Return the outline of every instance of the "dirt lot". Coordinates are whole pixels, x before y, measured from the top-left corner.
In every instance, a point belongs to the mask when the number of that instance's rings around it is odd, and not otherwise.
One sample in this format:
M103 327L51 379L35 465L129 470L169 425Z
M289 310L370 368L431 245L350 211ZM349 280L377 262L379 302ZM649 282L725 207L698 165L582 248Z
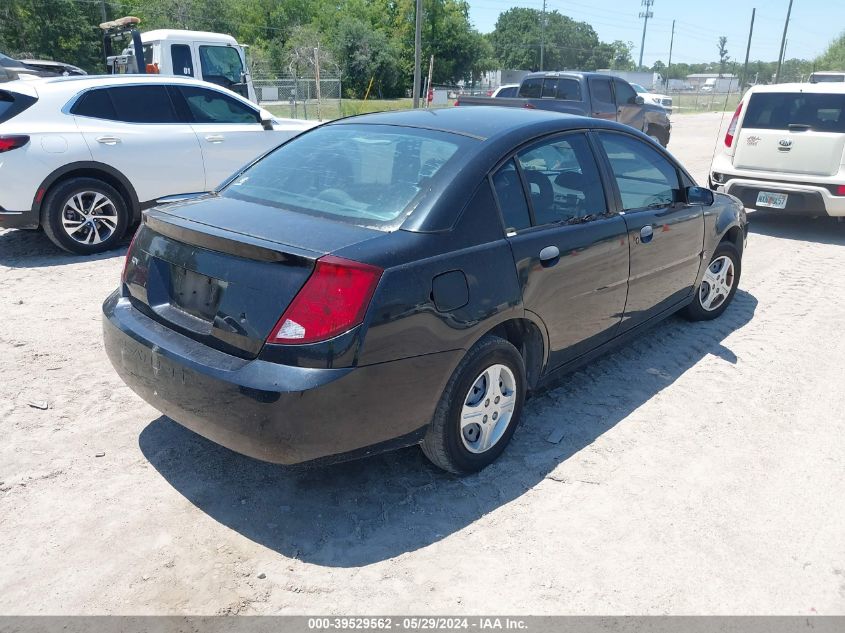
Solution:
M478 475L458 480L431 468L416 449L317 470L291 471L241 457L184 430L141 401L115 377L100 343L100 302L118 283L124 252L87 260L60 255L40 234L0 231L0 537L0 613L88 614L219 613L446 613L641 614L738 613L845 614L845 224L754 215L739 293L730 309L716 322L692 324L674 318L568 379L562 387L532 401L509 449L497 464ZM700 179L706 173L720 115L677 116L671 148Z

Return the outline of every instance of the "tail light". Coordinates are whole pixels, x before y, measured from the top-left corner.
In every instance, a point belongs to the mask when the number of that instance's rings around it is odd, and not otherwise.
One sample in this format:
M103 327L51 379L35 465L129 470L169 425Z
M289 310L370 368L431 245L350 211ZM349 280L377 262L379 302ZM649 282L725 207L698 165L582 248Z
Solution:
M737 127L738 121L742 108L742 102L740 102L736 109L731 121L724 140L726 147L730 148L732 146Z
M126 253L123 270L121 276L121 282L124 283L126 282L126 275L128 267L130 260L132 249L137 238L141 230L140 225L135 232Z
M838 185L836 189L836 195L841 196L845 196L845 185Z
M460 104L460 100L458 99L456 99L454 105L455 106L459 106Z
M268 343L283 344L305 344L326 340L351 329L362 322L377 284L383 272L381 268L332 256L325 256L317 260L314 271L277 323L267 340Z
M28 143L30 139L30 137L26 135L0 135L0 153L10 151L22 147Z

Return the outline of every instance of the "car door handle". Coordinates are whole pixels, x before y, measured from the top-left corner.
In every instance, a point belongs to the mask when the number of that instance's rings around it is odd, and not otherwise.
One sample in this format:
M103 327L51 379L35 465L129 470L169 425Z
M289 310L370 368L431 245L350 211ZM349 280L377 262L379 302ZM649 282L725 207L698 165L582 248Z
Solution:
M651 225L645 225L640 231L639 241L645 244L649 243L653 240L654 233L653 229Z
M101 136L96 138L96 141L101 144L108 145L115 145L121 143L121 139L117 137L111 136Z
M220 143L224 141L225 139L226 138L222 135L207 135L206 137L205 135L205 140L211 143Z
M540 262L543 267L551 267L558 263L560 256L560 252L557 246L547 246L541 250L539 256Z

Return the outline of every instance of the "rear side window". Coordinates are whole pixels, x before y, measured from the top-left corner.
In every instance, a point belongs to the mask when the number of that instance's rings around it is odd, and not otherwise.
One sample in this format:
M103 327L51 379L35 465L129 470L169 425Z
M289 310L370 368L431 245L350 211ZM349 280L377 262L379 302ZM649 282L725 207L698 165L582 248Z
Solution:
M788 130L790 125L801 126L817 131L845 133L845 94L801 93L759 93L751 95L742 127L760 129Z
M529 78L522 82L519 92L519 96L523 98L540 98L542 91L542 78Z
M624 81L614 80L614 84L616 95L616 102L620 105L625 104L632 105L636 104L636 93L632 87Z
M518 92L519 88L515 86L511 87L501 88L497 94L497 97L504 98L509 98L516 97Z
M131 123L146 123L150 124L179 122L165 86L161 85L132 86L108 88L89 91L83 95L71 111L72 114Z
M609 104L612 106L614 101L611 89L611 83L609 79L601 78L589 78L589 84L593 103L605 104Z
M581 100L580 82L572 79L560 79L558 85L558 99L564 100L579 101Z
M185 76L194 76L193 63L190 46L181 44L176 44L171 46L171 60L174 75Z
M609 160L625 211L669 206L682 200L680 183L677 170L664 156L648 145L638 139L622 134L602 132L598 135Z
M529 211L520 178L513 159L506 163L493 175L492 179L506 231L516 231L530 227L531 223Z
M28 95L0 90L0 124L4 123L25 110L35 103L37 99Z

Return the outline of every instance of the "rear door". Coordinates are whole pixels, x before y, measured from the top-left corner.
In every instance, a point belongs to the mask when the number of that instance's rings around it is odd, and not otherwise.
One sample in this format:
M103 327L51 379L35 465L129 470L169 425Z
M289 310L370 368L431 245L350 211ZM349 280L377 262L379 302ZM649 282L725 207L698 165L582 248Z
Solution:
M521 283L524 307L538 316L546 326L550 344L550 368L555 368L605 342L614 336L620 322L626 299L629 255L624 222L620 216L610 213L598 167L585 132L575 132L556 136L542 140L520 152L496 171L492 180Z
M765 171L823 176L832 176L839 172L845 148L845 93L789 92L758 92L750 96L735 149L733 163L738 168Z
M72 107L71 111L95 161L110 165L126 176L132 184L141 203L149 202L161 196L205 190L205 175L201 150L196 135L190 125L178 118L165 85L143 85L100 88L85 92Z
M590 76L588 82L590 94L591 112L591 117L615 121L617 117L617 109L612 91L611 78L606 77Z
M598 132L597 136L605 153L616 184L619 205L626 224L630 249L630 274L626 307L621 330L630 329L680 302L692 292L701 265L704 234L703 208L685 203L685 185L682 175L667 157L646 142L627 134L615 132Z
M260 122L259 110L221 91L194 86L182 85L175 88L177 101L184 110L200 144L206 171L205 189L212 190L237 170L260 155L282 143L293 135L292 131L265 130Z

